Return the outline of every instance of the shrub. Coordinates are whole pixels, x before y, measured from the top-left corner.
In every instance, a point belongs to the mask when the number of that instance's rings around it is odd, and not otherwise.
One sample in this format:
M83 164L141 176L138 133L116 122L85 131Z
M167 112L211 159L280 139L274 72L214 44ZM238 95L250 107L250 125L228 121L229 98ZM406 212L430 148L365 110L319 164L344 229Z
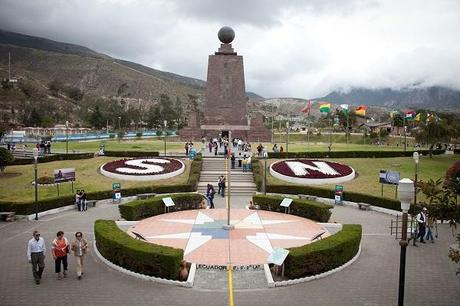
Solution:
M292 279L313 275L328 271L342 265L352 259L358 252L361 239L362 229L361 225L351 224L344 224L342 230L336 234L323 239L316 242L299 247L289 249L290 252L285 262L285 275Z
M14 159L13 156L10 151L4 148L0 148L0 171L2 172L5 170L6 166L12 163Z
M95 237L98 250L106 259L117 265L132 271L146 275L177 280L181 262L183 258L183 250L165 246L162 246L137 240L133 238L119 228L114 221L108 220L96 220L94 227Z
M105 150L104 153L105 156L114 157L155 157L159 156L159 152L153 151L109 151Z
M310 219L315 221L322 222L327 222L331 215L330 209L334 208L333 206L309 200L293 199L289 209L291 214ZM264 195L253 195L253 201L254 205L259 205L261 210L266 210L280 212L284 212L284 208L279 205L284 198L280 196Z
M329 152L293 152L285 153L287 152L280 153L268 152L269 158L376 158L399 157L410 157L413 155L413 151L333 151ZM436 155L440 154L444 154L445 150L436 150L432 153ZM429 150L419 150L420 153L424 155L429 155Z
M37 179L37 183L40 184L54 184L54 177L48 176L41 176L43 177L38 177Z
M173 210L179 211L182 210L197 209L199 206L203 198L200 194L194 193L187 193L183 194L177 194L162 196L153 197L145 200L137 200L124 204L119 205L120 214L125 220L132 221L140 220L149 217L165 213L164 212L164 205L162 199L166 197L171 197L175 204Z
M322 188L322 187L311 186L293 185L267 185L267 192L274 193L293 194L297 195L300 194L304 194L316 196L326 198L334 198L335 194L335 190ZM370 204L376 206L390 209L400 211L400 201L392 199L384 198L377 196L349 191L345 191L343 194L343 200L347 201L356 202L362 202Z
M73 154L58 154L48 155L42 156L38 158L38 163L44 163L57 161L64 160L72 160L87 159L94 158L94 154L92 153L77 153ZM29 158L27 159L15 159L8 165L20 165L33 164L34 162L34 158Z

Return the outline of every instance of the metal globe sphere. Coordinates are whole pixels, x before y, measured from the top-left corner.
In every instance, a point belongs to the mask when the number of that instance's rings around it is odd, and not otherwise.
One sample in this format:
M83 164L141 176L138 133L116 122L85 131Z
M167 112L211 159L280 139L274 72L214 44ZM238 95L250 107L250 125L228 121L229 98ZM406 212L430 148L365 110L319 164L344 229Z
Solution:
M219 30L218 35L219 40L223 43L228 44L232 42L235 36L235 32L234 31L231 27L225 26Z

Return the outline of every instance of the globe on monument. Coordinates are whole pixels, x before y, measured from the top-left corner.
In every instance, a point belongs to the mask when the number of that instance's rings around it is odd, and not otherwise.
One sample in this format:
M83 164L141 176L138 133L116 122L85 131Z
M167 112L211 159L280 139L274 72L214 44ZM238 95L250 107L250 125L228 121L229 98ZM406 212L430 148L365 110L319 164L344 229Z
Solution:
M234 31L231 27L225 26L219 30L218 35L219 40L223 43L228 44L232 42L235 36L235 32Z

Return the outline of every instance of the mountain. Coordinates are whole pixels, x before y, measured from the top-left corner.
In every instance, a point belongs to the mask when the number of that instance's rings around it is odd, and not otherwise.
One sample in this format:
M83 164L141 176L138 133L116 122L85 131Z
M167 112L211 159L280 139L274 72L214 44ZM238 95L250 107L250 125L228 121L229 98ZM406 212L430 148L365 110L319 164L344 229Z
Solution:
M404 88L399 90L390 88L378 89L353 88L349 91L335 91L324 97L314 99L333 102L337 104L347 103L353 105L365 105L386 107L395 109L400 108L407 108L420 109L418 108L446 111L451 111L460 112L460 91L437 86L423 88Z

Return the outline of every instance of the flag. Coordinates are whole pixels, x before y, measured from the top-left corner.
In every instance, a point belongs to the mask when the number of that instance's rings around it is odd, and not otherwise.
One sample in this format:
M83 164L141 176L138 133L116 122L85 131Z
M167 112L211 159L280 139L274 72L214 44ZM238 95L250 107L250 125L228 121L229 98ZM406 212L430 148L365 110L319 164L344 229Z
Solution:
M426 123L431 123L433 120L433 114L429 113L427 113Z
M311 106L312 102L310 101L309 100L307 104L303 109L302 107L301 112L305 113L309 115L310 114Z
M320 105L320 112L329 113L330 111L331 104L329 103L323 103L321 104Z
M367 106L363 105L361 105L357 107L355 111L356 115L361 116L365 116L366 114Z
M405 112L405 120L410 121L412 121L415 117L415 112L413 111L409 111Z
M340 106L342 110L345 114L348 114L349 110L349 105L347 104L341 104Z
M418 113L415 117L415 121L418 122L420 122L421 118L421 113Z

